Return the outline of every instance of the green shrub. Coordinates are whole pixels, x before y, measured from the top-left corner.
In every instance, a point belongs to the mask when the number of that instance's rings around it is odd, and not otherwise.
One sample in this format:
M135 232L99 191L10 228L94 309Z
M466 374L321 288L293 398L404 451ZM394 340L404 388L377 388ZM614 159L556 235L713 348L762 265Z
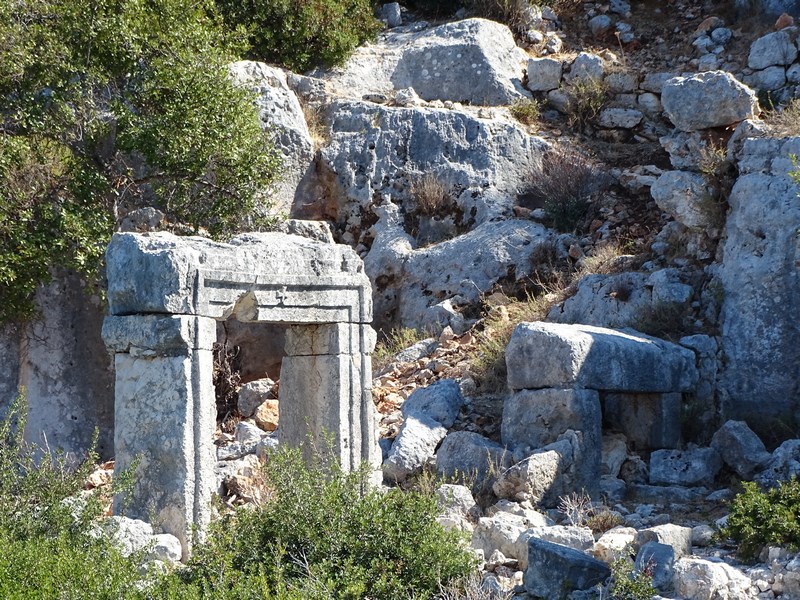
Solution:
M225 19L231 26L246 28L251 46L251 58L281 65L298 72L304 72L316 66L333 66L343 63L358 45L374 37L382 26L374 17L370 0L215 0Z
M577 77L565 88L569 101L567 112L568 119L571 125L583 128L591 121L596 118L608 100L608 88L603 79L588 77Z
M216 21L211 0L155 0L146 3L135 0L33 0L0 4L0 120L0 298L0 322L30 317L33 290L50 277L52 267L67 267L98 279L103 252L113 229L117 213L150 204L164 211L170 220L208 229L212 235L226 235L248 223L255 208L265 204L263 192L276 176L279 161L248 94L231 81L226 66L243 48Z
M736 496L732 503L726 528L721 532L738 543L738 555L745 560L755 559L765 545L775 545L797 550L800 546L800 482L794 478L788 481L781 482L777 487L761 491L755 482L743 482L744 491Z
M130 598L137 594L135 584L142 578L137 572L135 558L123 558L107 538L86 535L102 511L101 502L94 495L78 499L87 475L91 471L95 457L93 453L76 469L69 468L62 456L51 457L42 450L25 443L22 436L25 424L25 403L20 399L12 406L8 415L0 425L0 549L0 597L7 599L54 598L72 599L95 598Z
M535 100L522 99L515 102L509 109L512 116L520 122L526 124L531 125L537 122L540 116L541 103Z
M291 595L285 597L356 599L371 598L433 598L440 584L467 574L474 563L457 534L445 531L435 520L437 506L433 496L393 489L383 493L368 486L368 470L345 474L333 460L317 458L309 468L298 450L282 450L270 456L265 472L269 500L256 509L238 511L213 527L208 544L198 549L184 575L186 583L199 589L206 585L215 590L230 590L234 587L264 589Z
M652 586L652 575L646 571L637 571L632 568L631 561L624 556L612 562L611 567L612 576L609 591L611 600L651 600L653 596L657 594L657 590Z

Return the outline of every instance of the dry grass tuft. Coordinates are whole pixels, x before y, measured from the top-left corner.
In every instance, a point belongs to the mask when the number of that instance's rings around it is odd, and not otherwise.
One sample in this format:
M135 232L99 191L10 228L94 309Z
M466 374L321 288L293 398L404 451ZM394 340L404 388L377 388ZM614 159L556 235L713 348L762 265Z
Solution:
M414 198L418 212L423 215L428 216L432 216L445 213L452 209L454 203L453 199L442 183L433 174L427 174L411 182L410 195Z
M380 339L376 345L372 358L374 374L379 374L391 364L397 354L425 338L425 334L412 328L404 328L394 329Z
M792 99L785 105L767 113L764 119L769 127L772 133L777 136L800 136L800 99Z
M320 104L303 103L302 108L304 117L311 136L313 147L315 151L327 145L330 140L330 132L324 118L324 107Z
M510 106L509 110L512 116L518 121L527 125L533 125L537 123L539 119L541 110L541 104L538 100L520 99Z

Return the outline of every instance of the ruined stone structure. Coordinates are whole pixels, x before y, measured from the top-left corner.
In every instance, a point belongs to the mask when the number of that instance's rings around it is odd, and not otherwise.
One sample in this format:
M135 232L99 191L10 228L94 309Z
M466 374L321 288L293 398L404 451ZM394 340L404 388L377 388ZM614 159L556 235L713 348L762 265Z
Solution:
M321 443L327 433L334 437L334 449L344 468L356 468L363 461L377 465L380 461L371 391L371 355L376 340L370 324L372 317L371 288L359 257L347 247L280 233L241 235L227 244L160 234L115 234L107 251L109 315L103 325L103 339L115 356L115 448L117 472L138 462L136 484L125 510L128 516L149 520L181 539L185 557L189 549L192 525L202 528L207 524L213 485L215 402L212 380L212 347L216 337L216 322L233 316L242 322L271 322L288 324L280 387L280 442L298 446L309 439Z

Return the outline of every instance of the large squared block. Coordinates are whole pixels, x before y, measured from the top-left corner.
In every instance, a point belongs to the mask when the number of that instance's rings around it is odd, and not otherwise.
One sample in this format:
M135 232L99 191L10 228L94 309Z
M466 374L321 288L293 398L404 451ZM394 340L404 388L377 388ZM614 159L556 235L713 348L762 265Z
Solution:
M574 387L623 392L674 392L691 390L698 380L694 353L686 348L630 330L621 331L585 325L534 322L519 324L514 331L506 351L509 388L513 390L567 387Z

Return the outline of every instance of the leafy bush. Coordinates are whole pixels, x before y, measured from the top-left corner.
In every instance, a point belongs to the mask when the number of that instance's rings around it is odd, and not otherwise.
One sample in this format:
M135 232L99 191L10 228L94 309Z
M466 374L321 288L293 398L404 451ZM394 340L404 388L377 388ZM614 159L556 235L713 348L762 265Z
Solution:
M250 56L255 59L278 64L298 72L304 72L316 66L333 66L343 63L358 45L374 37L382 26L374 17L370 0L215 0L225 19L232 26L246 28L251 46Z
M210 0L156 0L144 3L133 0L35 0L0 3L0 88L2 128L0 132L0 297L0 322L31 315L31 296L37 285L49 279L51 267L68 267L89 275L96 274L117 214L148 204L162 209L171 220L190 224L194 230L206 227L213 236L240 229L256 207L264 204L263 192L276 176L279 160L262 128L250 94L233 84L226 67L242 47L218 25Z
M744 491L736 496L732 503L726 528L721 532L738 543L738 555L745 560L755 559L762 548L767 545L773 545L787 547L793 550L800 548L800 482L795 478L782 482L776 487L762 491L755 482L743 482Z
M128 598L136 591L135 584L140 578L134 560L122 557L107 538L85 535L102 511L102 504L95 495L81 496L82 487L96 457L92 454L76 469L69 468L62 456L51 457L42 450L25 443L22 436L25 425L25 408L23 400L17 400L0 426L0 548L0 597L7 599L52 598Z
M474 563L456 533L445 531L435 520L437 505L433 496L393 489L383 493L368 486L368 471L345 474L333 460L317 458L310 467L304 462L300 451L283 449L270 457L265 473L269 499L257 509L239 511L216 524L209 537L209 543L198 550L183 575L185 582L196 589L215 590L270 590L298 598L433 598L442 583L467 574ZM251 595L230 597L263 597Z
M615 600L651 600L653 596L657 594L657 590L652 586L652 574L645 571L637 571L632 568L631 562L628 558L622 557L611 563L612 578L609 587L610 599Z

